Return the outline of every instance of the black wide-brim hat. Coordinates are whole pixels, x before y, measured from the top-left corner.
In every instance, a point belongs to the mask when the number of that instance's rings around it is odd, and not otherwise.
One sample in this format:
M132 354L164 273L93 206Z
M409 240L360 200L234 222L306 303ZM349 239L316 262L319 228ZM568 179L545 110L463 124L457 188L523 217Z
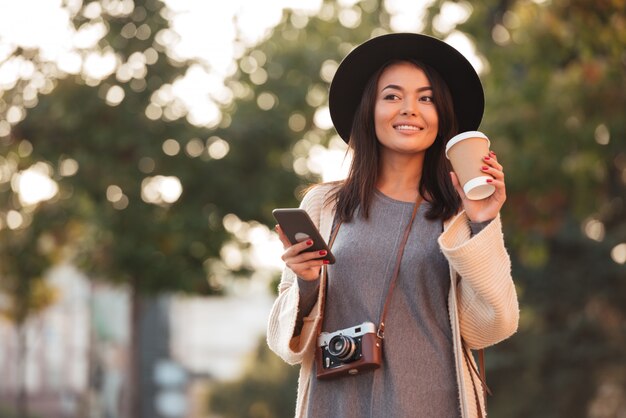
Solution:
M479 77L469 61L455 48L436 38L426 35L411 33L393 33L372 38L352 50L340 64L331 83L329 95L329 106L331 118L338 133L345 142L349 141L353 120L367 82L381 66L392 60L412 59L426 64L438 72L448 86L451 93L460 132L478 130L484 111L484 93Z

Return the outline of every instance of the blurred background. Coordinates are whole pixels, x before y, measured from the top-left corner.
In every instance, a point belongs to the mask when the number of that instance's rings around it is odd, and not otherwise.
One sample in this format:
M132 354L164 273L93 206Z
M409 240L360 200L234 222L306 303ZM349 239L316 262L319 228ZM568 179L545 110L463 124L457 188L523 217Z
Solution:
M297 368L284 365L265 345L265 324L280 272L282 247L273 232L272 208L297 206L299 191L311 183L342 178L350 158L330 122L326 91L339 62L354 46L375 35L401 30L438 36L464 53L480 73L486 91L486 110L481 129L488 134L507 174L508 202L502 215L521 307L520 330L514 337L487 351L491 417L625 418L626 414L626 2L622 0L487 0L478 2L443 0L231 0L227 2L192 0L0 0L0 418L127 418L292 417L294 411Z

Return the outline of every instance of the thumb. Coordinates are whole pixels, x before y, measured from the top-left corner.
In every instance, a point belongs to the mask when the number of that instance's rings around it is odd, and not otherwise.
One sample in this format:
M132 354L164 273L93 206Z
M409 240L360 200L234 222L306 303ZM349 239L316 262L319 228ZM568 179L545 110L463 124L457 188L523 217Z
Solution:
M455 173L451 171L450 174L451 180L454 187L461 198L463 201L466 197L464 192L459 182L458 178Z
M288 239L279 225L275 225L275 231L276 231L280 240L283 245L284 249L286 249L292 246L291 242Z

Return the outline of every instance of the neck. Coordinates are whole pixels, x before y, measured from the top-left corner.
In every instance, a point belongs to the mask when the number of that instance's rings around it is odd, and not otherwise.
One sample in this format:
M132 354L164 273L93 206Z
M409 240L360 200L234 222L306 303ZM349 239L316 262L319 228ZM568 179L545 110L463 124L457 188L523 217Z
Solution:
M382 193L394 199L409 202L414 202L420 197L419 192L419 186L422 174L424 154L413 155L388 157L383 157L380 165L376 187Z

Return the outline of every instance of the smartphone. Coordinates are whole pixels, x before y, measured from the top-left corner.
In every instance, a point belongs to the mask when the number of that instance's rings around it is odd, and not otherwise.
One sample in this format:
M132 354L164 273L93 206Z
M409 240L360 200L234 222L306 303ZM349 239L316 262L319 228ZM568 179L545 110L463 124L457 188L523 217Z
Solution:
M291 243L294 244L309 239L313 239L313 245L306 250L315 252L323 250L327 250L327 255L319 258L329 261L329 264L333 264L335 259L328 246L306 211L302 209L294 208L281 208L273 210L272 214Z

